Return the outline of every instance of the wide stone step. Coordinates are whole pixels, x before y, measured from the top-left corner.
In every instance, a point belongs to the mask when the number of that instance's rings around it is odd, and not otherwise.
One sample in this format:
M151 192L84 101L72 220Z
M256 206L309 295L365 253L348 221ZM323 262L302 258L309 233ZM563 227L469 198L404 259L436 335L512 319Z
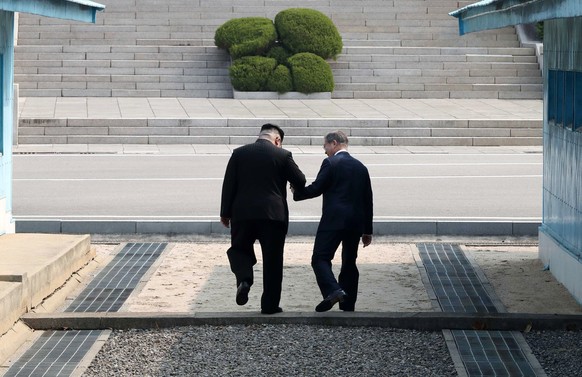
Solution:
M138 25L86 25L79 27L64 25L47 25L43 26L31 25L23 25L19 30L19 40L34 44L34 40L63 40L70 39L93 40L108 40L114 37L123 40L162 40L166 42L170 40L186 40L190 39L197 40L201 38L212 39L216 29L227 19L216 21L209 25L153 26L149 26L147 31L142 31L143 27ZM459 36L457 24L453 21L448 27L420 26L409 26L410 20L404 20L400 25L380 26L337 25L340 32L346 39L393 39L406 41L413 40L451 40L466 41L472 43L478 41L486 41L494 44L506 42L511 42L516 46L517 38L514 32L505 34L480 34L463 37ZM352 19L345 22L353 22Z
M418 55L372 54L343 53L339 55L335 61L330 61L331 64L342 62L396 62L400 61L413 62L468 62L507 63L529 63L538 64L535 56L528 55L526 56L502 55L474 54L436 55Z
M151 144L233 144L252 142L256 137L256 121L251 125L247 119L229 119L228 122L208 119L37 119L21 118L19 124L19 142L23 144L109 144L128 143ZM357 145L402 145L406 142L410 145L440 145L447 140L455 145L539 145L542 137L541 122L536 120L481 121L444 119L339 119L334 122L334 128L339 127L350 136L350 143ZM321 136L330 130L330 122L324 121L297 119L288 119L284 121L286 129L286 143L290 145L320 145Z
M419 56L430 55L489 55L524 56L535 56L535 52L533 48L527 47L458 47L453 46L443 47L438 46L430 47L372 46L361 46L349 45L344 47L343 54L366 55L415 55Z
M33 137L23 136L20 144L154 144L228 144L237 145L250 143L256 140L256 136L166 136L161 135L157 136L79 136L57 137L43 136ZM417 136L407 137L363 137L351 136L350 145L373 146L512 146L538 146L542 144L542 137L421 137ZM316 137L286 137L286 145L321 145L321 135Z
M538 72L535 76L539 76L541 74L537 63L492 62L470 62L461 60L457 61L418 61L414 59L409 60L405 59L394 59L382 60L376 59L371 62L362 61L348 62L337 61L335 62L331 61L330 65L334 71L340 74L344 72L348 73L353 70L368 69L388 69L392 68L396 69L447 70L460 70L464 69L473 70L497 70L500 72L517 72L524 71L529 73Z

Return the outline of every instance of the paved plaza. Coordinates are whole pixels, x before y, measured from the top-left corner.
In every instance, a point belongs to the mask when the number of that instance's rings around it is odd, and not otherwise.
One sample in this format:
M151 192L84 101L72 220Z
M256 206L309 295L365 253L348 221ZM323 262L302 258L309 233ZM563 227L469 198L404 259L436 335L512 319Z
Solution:
M170 98L78 97L19 97L19 117L24 118L114 119L165 119L180 118L203 119L295 119L330 120L330 128L337 120L362 119L467 120L542 120L542 100L456 99L358 99L300 100L248 100L205 98Z

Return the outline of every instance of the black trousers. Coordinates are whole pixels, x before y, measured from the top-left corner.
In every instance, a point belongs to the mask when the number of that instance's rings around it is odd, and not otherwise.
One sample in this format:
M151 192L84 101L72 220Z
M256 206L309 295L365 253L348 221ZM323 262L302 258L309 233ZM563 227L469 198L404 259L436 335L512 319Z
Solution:
M352 232L348 230L343 230L339 231L318 231L316 235L311 264L315 274L317 282L324 299L331 293L339 289L343 289L347 295L344 303L340 304L340 308L346 310L354 310L358 291L359 273L356 263L358 252L358 247L361 236L360 232ZM336 281L336 279L332 270L332 260L341 242L342 246L341 263L340 275Z
M231 223L231 246L227 252L231 270L235 274L237 287L243 281L248 282L251 286L254 282L253 266L258 262L254 250L254 244L257 239L261 246L263 262L263 293L261 299L261 310L273 310L279 306L281 295L283 272L283 256L286 233L286 225L283 221L263 220L245 220Z

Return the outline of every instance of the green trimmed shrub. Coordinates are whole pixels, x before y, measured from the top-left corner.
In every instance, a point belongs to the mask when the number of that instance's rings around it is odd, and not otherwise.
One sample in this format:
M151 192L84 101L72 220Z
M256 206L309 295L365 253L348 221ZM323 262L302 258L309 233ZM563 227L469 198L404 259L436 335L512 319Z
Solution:
M279 38L279 42L287 49L293 53L310 52L319 56L324 59L335 58L342 51L343 45L342 38L334 24L327 16L320 12L312 9L302 8L292 8L282 11L277 14L275 18L275 25Z
M287 63L288 58L292 56L293 54L291 53L283 47L281 46L275 46L268 51L266 55L268 57L273 58L277 60L278 64L288 65L288 61Z
M234 89L240 91L263 91L265 88L268 80L277 66L277 61L274 59L261 56L246 56L233 61L233 62L229 69L229 73Z
M540 41L543 41L544 33L544 22L542 21L543 22L538 22L535 24L536 34Z
M228 50L232 60L229 72L233 89L240 91L274 91L283 93L294 90L304 93L331 92L334 87L333 74L325 59L334 58L341 52L343 45L341 37L332 21L320 11L304 8L292 8L283 11L276 15L275 22L263 17L254 17L238 18L227 21L215 31L215 46Z
M303 93L326 92L332 92L334 88L334 82L331 68L325 60L319 56L312 53L298 53L288 59L291 68L291 72L293 79L293 85L296 91Z
M269 78L267 82L266 89L268 91L275 91L279 93L284 93L289 92L293 90L293 81L290 70L287 66L280 64L276 68L272 74Z
M268 51L275 43L277 39L277 33L272 20L262 17L248 17L232 19L223 24L216 30L214 39L216 46L227 50L234 60L243 56L258 55L262 55Z

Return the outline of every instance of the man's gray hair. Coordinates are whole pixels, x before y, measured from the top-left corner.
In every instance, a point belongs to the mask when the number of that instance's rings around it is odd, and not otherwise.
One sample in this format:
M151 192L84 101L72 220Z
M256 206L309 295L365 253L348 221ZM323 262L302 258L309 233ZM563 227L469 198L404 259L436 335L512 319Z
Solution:
M331 132L329 133L325 136L325 141L328 143L332 143L330 142L335 141L339 144L348 144L348 139L347 135L343 132L338 130L338 131Z

